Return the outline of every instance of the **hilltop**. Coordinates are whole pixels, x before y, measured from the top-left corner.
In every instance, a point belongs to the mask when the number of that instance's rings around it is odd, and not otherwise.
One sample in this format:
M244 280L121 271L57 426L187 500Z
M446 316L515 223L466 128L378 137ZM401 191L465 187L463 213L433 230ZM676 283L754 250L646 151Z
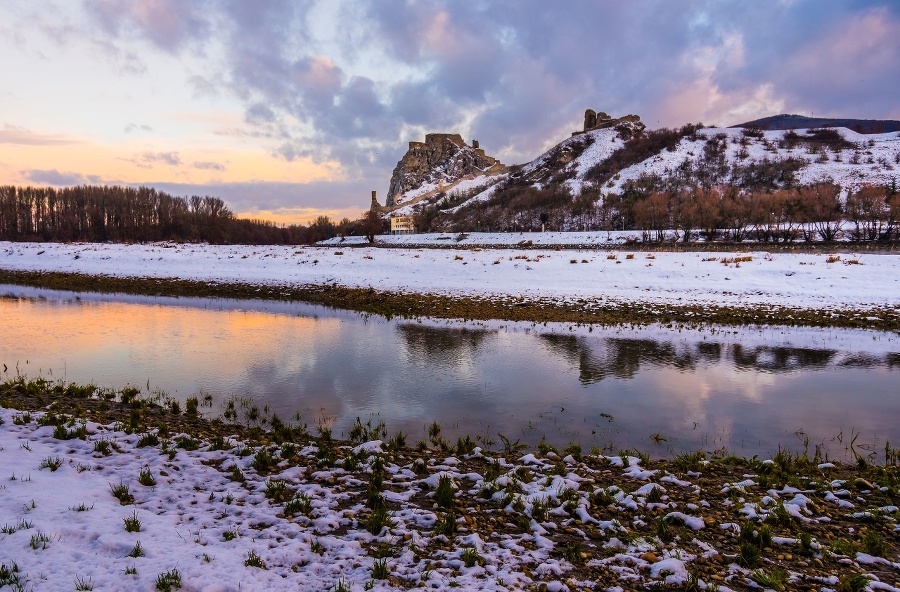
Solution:
M818 118L792 114L782 114L751 121L730 127L751 128L756 128L768 130L808 129L819 128L846 128L862 134L874 134L900 131L900 121L892 120L880 120L833 118Z

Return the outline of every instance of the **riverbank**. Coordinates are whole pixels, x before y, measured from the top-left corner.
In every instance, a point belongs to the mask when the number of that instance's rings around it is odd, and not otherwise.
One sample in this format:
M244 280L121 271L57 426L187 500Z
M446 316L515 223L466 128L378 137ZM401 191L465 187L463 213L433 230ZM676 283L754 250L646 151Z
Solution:
M609 456L576 448L524 450L514 442L445 441L435 424L427 441L415 443L372 424L360 424L342 441L323 428L311 430L270 417L241 425L201 417L205 401L189 401L184 410L163 396L20 379L0 384L0 462L4 494L0 499L0 545L5 549L0 582L37 590L112 589L127 581L132 589L258 590L301 586L310 589L545 589L552 590L694 589L900 590L900 471L896 466L840 465L819 457L781 453L766 461L697 452L654 462L636 450ZM886 461L897 463L896 452L888 448Z
M466 250L308 247L304 248L167 244L132 245L0 243L0 282L73 291L99 291L154 295L229 297L298 300L389 316L549 322L604 325L660 323L741 325L772 324L900 330L900 256L888 253L644 252L589 250L560 251L536 249Z

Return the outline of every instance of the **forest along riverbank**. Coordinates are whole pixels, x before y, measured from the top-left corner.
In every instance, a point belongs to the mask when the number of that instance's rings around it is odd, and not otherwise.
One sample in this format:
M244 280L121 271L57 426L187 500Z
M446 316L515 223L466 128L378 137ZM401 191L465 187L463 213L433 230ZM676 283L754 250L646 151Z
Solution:
M132 579L135 587L167 590L213 584L224 590L261 590L286 583L345 590L422 586L431 589L617 590L647 586L708 590L773 589L900 590L900 478L897 451L886 447L884 463L842 465L819 458L782 452L766 460L689 453L657 462L634 450L610 456L578 448L525 450L515 442L446 441L436 426L425 441L414 444L378 425L357 424L346 441L274 419L267 425L240 426L201 417L203 401L189 400L184 411L171 401L142 397L137 389L114 390L20 378L0 384L0 464L4 469L0 514L4 555L0 582L26 589L104 589Z
M473 248L469 250L193 245L164 243L141 245L0 243L0 282L74 291L101 291L156 295L294 299L389 316L569 322L575 324L667 323L740 325L773 324L900 330L900 254L663 252L518 250Z

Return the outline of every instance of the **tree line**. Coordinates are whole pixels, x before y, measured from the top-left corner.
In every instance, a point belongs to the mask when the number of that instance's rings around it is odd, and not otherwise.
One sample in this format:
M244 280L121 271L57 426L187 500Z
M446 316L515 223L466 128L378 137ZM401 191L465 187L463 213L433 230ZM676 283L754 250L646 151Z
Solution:
M591 231L631 230L639 232L644 242L708 240L738 242L753 240L764 243L830 241L845 237L855 241L900 241L900 195L895 186L864 185L850 191L842 199L842 187L829 181L766 191L761 188L747 189L731 184L712 185L676 183L669 189L658 188L653 180L644 180L619 193L602 194L593 187L573 197L562 186L509 188L496 197L475 204L470 208L439 218L426 209L419 219L419 227L447 231L479 230L499 232L536 231L545 226L553 230Z
M87 242L148 242L152 241L205 242L216 244L309 244L338 235L366 232L365 218L354 222L346 218L337 223L322 215L307 225L279 225L265 220L237 218L220 198L194 195L189 197L174 196L148 187L98 186L85 186L63 188L0 186L0 240L16 241Z
M900 195L889 187L864 185L848 193L845 199L841 200L841 187L829 181L790 189L779 189L772 192L742 191L733 186L694 186L672 191L657 191L634 203L629 212L616 208L612 215L629 215L645 242L660 242L668 238L687 242L699 237L707 241L724 240L739 242L749 239L764 243L792 242L797 240L830 242L845 235L856 241L891 241L900 239Z

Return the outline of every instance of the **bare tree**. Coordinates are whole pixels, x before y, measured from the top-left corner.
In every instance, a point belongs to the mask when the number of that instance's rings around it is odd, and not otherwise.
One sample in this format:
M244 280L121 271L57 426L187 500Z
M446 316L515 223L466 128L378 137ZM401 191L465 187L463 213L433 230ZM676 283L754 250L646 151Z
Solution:
M821 182L812 185L801 187L799 191L802 215L802 221L813 228L823 242L833 242L841 231L842 223L842 215L840 199L841 187L831 182ZM805 235L806 240L812 240L812 238Z
M375 236L382 233L383 226L383 222L378 213L373 210L369 210L361 218L357 226L359 230L366 238L369 243L375 243Z

